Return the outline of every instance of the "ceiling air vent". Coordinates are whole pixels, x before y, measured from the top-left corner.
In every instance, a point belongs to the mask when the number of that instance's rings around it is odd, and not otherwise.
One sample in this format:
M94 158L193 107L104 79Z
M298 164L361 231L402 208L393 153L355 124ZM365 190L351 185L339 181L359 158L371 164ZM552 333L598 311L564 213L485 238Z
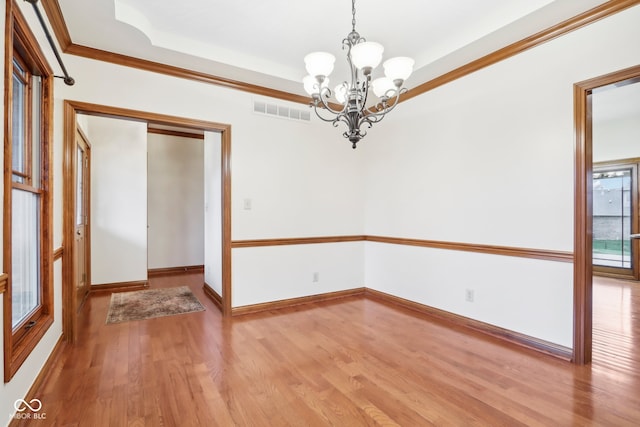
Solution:
M300 121L310 122L311 118L311 112L308 110L293 108L281 105L273 104L261 101L254 101L254 106L253 111L258 114Z

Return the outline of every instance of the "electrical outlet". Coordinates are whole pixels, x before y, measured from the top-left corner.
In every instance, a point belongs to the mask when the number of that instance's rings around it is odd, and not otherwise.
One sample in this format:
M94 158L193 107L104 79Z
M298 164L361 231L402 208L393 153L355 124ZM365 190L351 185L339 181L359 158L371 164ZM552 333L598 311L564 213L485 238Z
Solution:
M314 272L313 275L312 279L313 283L318 283L319 281L319 272Z
M474 290L472 289L466 289L465 292L465 300L468 302L474 302Z

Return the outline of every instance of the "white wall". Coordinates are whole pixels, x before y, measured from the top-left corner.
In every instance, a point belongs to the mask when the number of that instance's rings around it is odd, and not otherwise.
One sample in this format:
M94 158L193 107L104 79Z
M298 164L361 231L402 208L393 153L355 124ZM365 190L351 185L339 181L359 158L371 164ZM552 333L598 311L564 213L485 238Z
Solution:
M640 52L636 42L640 37L640 6L630 9L438 88L398 106L392 117L375 128L362 148L366 153L366 177L365 234L565 251L573 251L573 166L574 162L573 109L573 83L639 64ZM367 242L365 283L369 287L565 346L572 347L572 264L516 259L500 256L431 249L415 249ZM465 291L468 287L475 290L475 303L465 303Z
M207 131L204 138L204 154L203 158L204 170L204 260L205 269L204 276L205 283L222 296L222 179L222 151L221 134Z
M346 242L335 244L317 244L237 249L233 249L233 307L242 306L277 300L281 300L356 288L364 287L364 242ZM237 287L237 283L254 285ZM317 281L314 281L314 273L317 273Z
M109 284L147 280L147 128L145 123L109 118L91 116L86 119L88 126L88 137L91 144L91 273L92 285Z
M634 158L640 157L640 82L635 84L617 87L602 91L597 91L592 95L593 157L593 162Z
M202 139L181 137L160 134L148 133L148 269L204 265L204 145Z

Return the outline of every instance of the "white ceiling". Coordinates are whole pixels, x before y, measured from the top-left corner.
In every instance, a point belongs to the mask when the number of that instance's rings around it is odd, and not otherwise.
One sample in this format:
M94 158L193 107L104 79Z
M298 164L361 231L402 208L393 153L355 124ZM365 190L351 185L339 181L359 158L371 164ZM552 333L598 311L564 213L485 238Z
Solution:
M304 94L301 81L305 74L303 58L308 52L320 50L332 52L336 57L336 68L332 78L335 83L347 79L347 69L341 45L342 40L351 30L351 2L347 0L326 0L322 2L305 0L187 0L58 0L73 43L298 94ZM406 84L410 88L601 4L603 0L360 0L356 4L356 28L362 37L385 45L384 59L394 56L410 56L416 60L416 70Z

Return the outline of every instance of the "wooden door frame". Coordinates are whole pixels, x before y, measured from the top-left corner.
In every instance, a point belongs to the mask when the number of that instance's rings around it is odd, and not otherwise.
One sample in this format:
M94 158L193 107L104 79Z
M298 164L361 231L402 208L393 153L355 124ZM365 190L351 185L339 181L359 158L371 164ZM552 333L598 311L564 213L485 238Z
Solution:
M74 177L77 158L75 147L75 134L77 126L77 114L82 114L123 119L216 132L221 133L221 143L222 159L221 163L222 231L222 285L221 306L223 316L231 316L231 297L232 293L231 280L231 125L207 121L179 117L122 108L68 100L64 100L63 192L63 245L65 252L62 262L62 272L63 282L62 293L63 315L63 337L68 342L75 342L77 335L77 302L75 296L74 257L70 255L74 253L74 212L76 192Z
M81 308L88 296L91 284L91 222L90 220L91 216L91 145L89 139L82 130L82 129L76 126L77 133L83 141L87 148L86 147L85 153L87 157L87 165L85 181L83 183L84 187L82 191L86 191L86 198L85 202L87 219L85 221L85 268L86 276L85 280L88 286L88 290L79 306L76 306L76 311ZM75 247L73 247L70 256L75 257ZM77 194L74 193L74 201L76 200ZM78 186L74 186L74 192L77 187ZM76 145L76 153L77 155L77 143ZM74 205L74 213L75 211L75 203ZM75 170L77 174L77 168Z
M593 170L592 149L592 124L591 95L594 89L627 80L640 78L640 65L622 70L574 84L574 134L575 138L574 199L574 307L573 362L581 365L590 363L592 359L592 219L592 174Z

